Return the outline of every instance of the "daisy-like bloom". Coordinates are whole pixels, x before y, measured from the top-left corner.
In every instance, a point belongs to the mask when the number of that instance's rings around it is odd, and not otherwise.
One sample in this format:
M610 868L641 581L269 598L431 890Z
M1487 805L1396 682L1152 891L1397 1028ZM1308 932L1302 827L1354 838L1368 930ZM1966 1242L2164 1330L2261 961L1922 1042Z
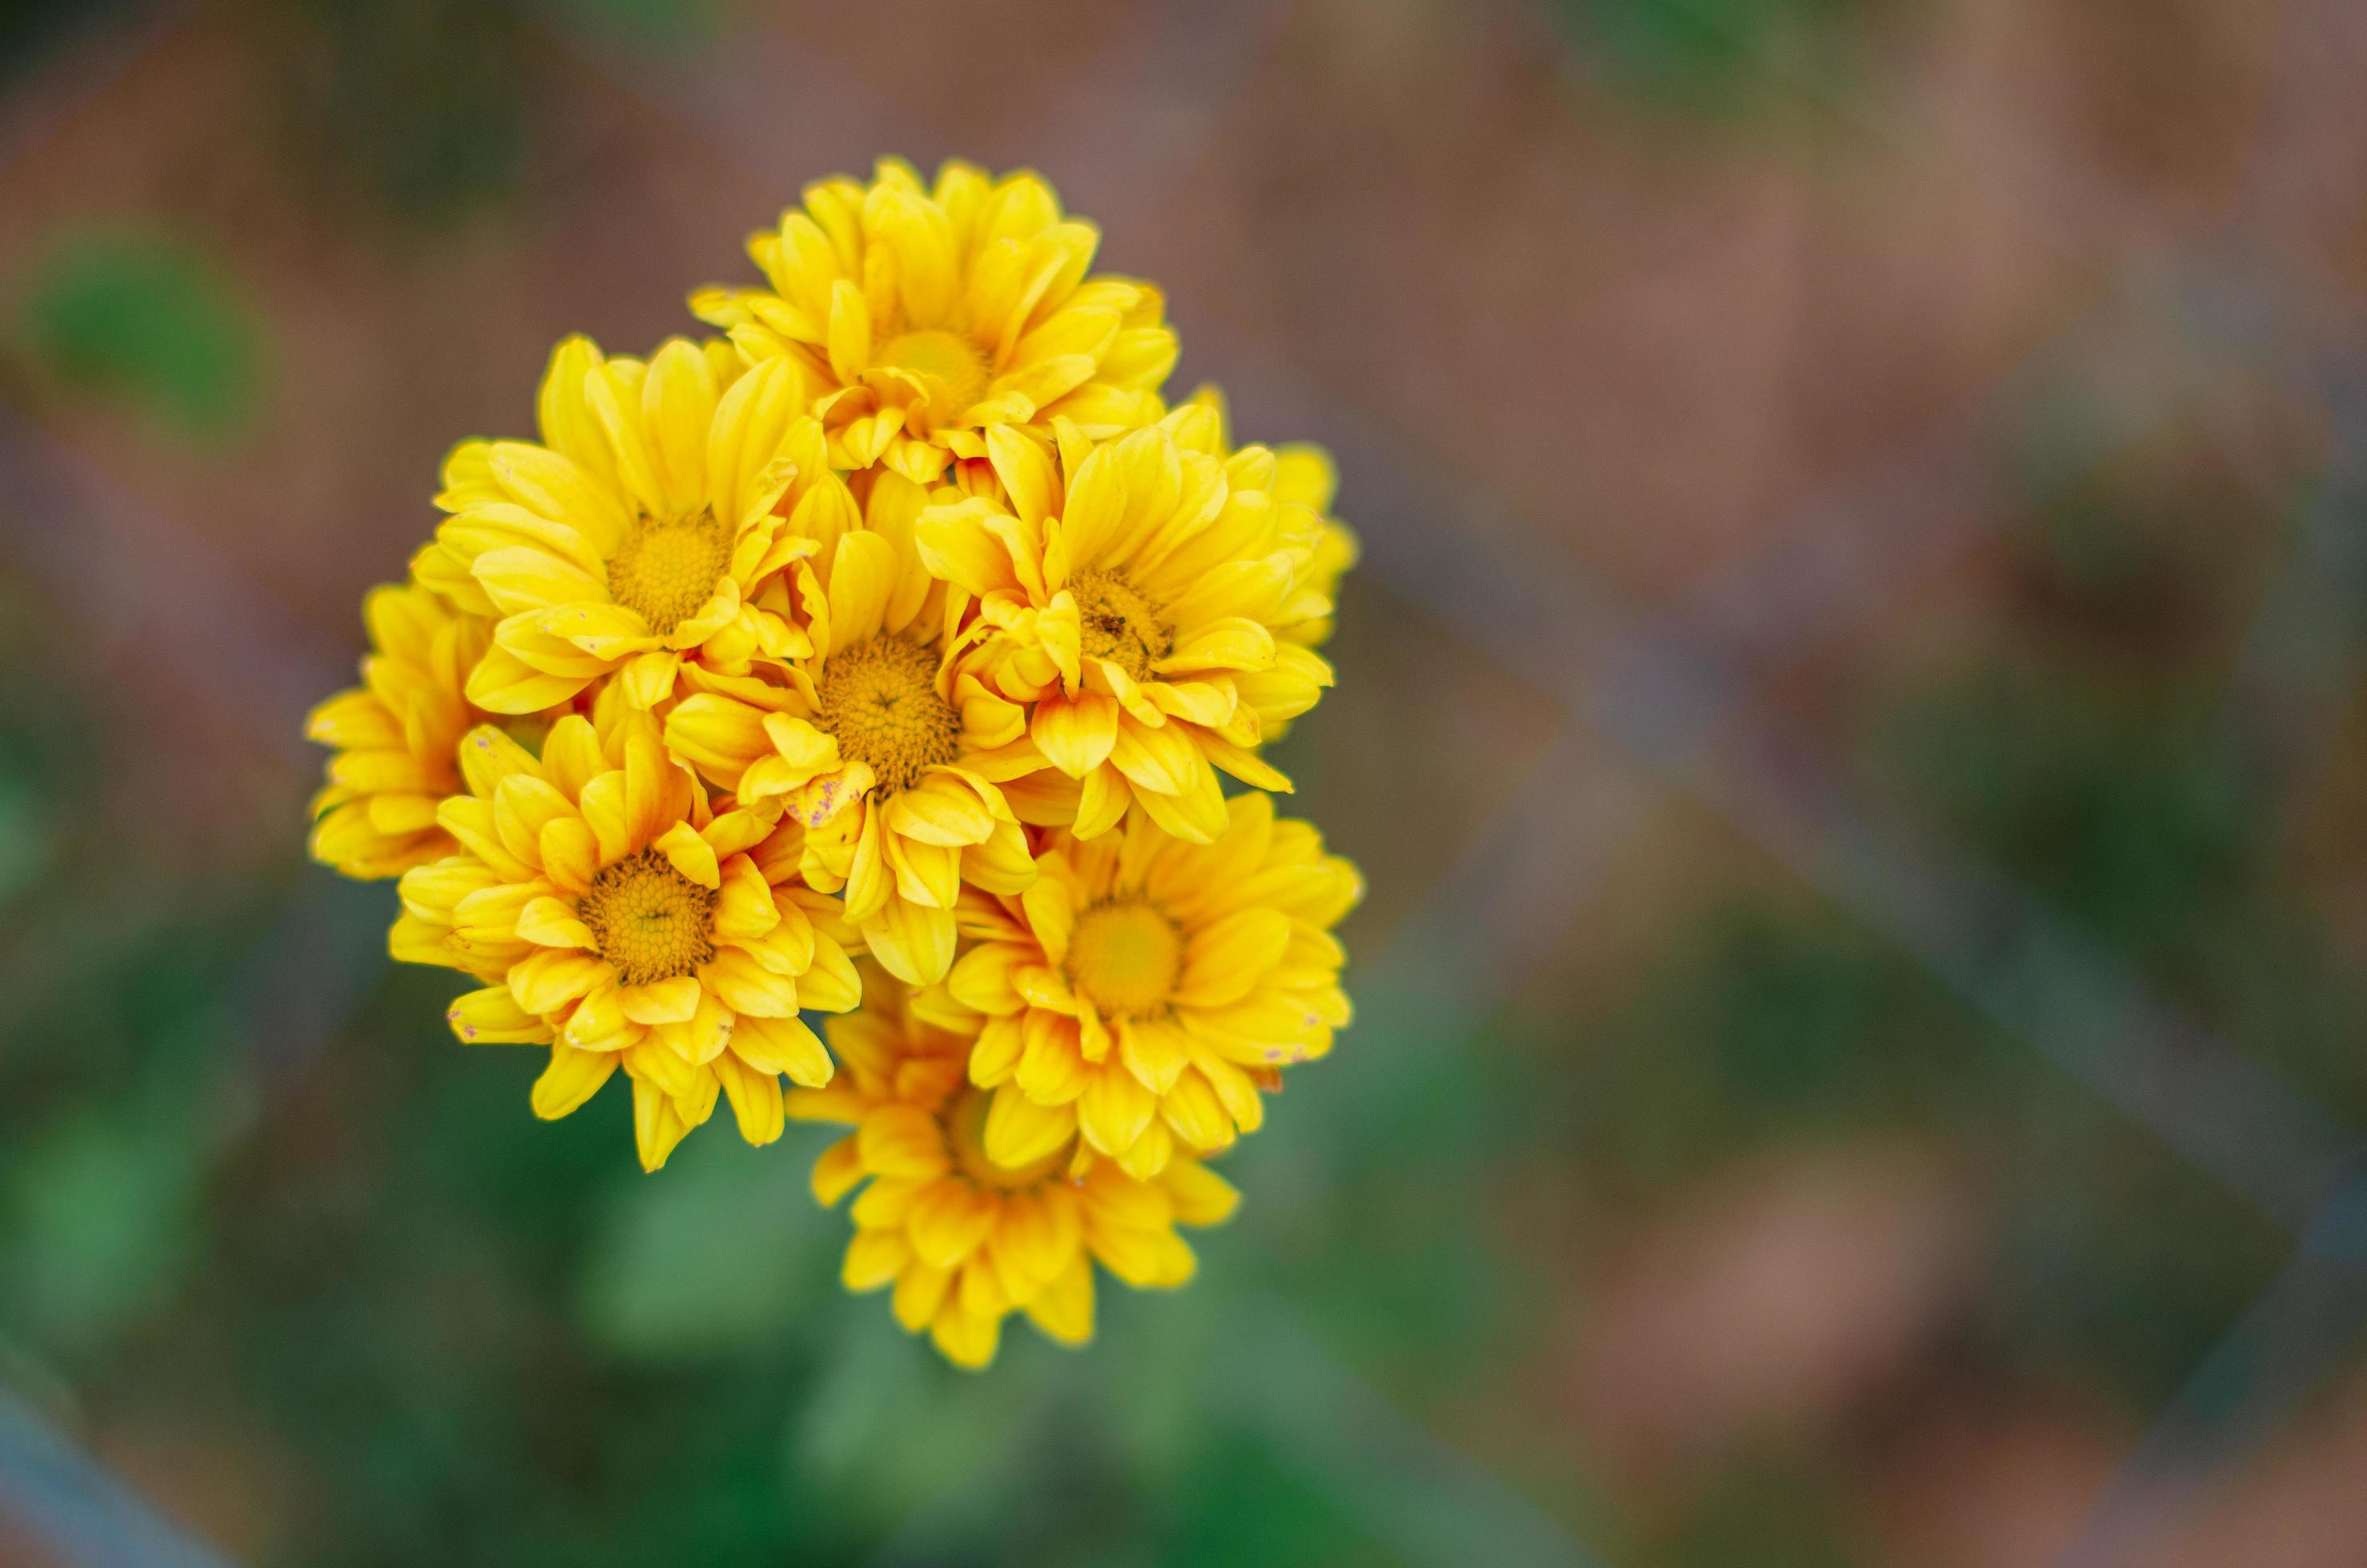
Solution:
M690 299L695 314L727 332L753 364L786 358L804 369L840 469L861 470L878 462L924 485L939 478L951 456L982 457L987 428L1067 417L1096 434L1147 425L1164 411L1157 392L1178 354L1159 290L1141 281L1088 274L1100 237L1093 225L1064 219L1056 195L1039 177L1022 172L996 180L967 163L946 164L932 189L902 161L882 160L870 185L838 177L808 187L801 207L785 212L777 228L753 235L748 248L768 288L701 290Z
M1002 791L972 766L981 749L1009 743L1018 733L1007 704L956 706L939 653L957 608L922 567L912 540L912 521L924 500L917 484L884 470L873 476L864 528L841 534L819 567L800 560L792 568L814 654L786 668L779 682L702 676L665 720L664 739L673 751L750 806L777 802L805 831L802 873L810 886L844 892L845 912L874 956L898 978L924 986L944 977L958 941L954 912L963 882L998 892L1020 892L1036 875L1024 828Z
M791 1091L787 1113L796 1119L849 1123L856 1130L822 1153L811 1176L815 1194L826 1208L867 1181L850 1210L856 1228L842 1269L848 1289L862 1291L893 1285L892 1310L908 1333L927 1329L940 1351L961 1367L982 1369L995 1357L1003 1316L1019 1310L1058 1343L1080 1345L1092 1335L1094 1312L1093 1262L1137 1289L1181 1287L1195 1273L1195 1256L1173 1227L1215 1225L1230 1216L1239 1198L1233 1187L1194 1159L1177 1156L1154 1181L1138 1180L1065 1142L1019 1165L1000 1165L985 1152L988 1097L963 1078L969 1040L914 1017L901 986L873 972L863 1012L825 1026L845 1072L829 1089Z
M717 812L690 771L664 756L650 718L610 698L595 722L573 714L553 723L539 759L490 725L469 732L460 750L469 792L444 801L438 818L462 851L405 874L392 945L395 957L463 969L490 983L456 1000L448 1018L462 1041L548 1043L550 1062L532 1090L535 1113L554 1119L580 1107L621 1066L632 1080L637 1145L645 1169L659 1169L680 1140L727 1096L748 1142L769 1143L783 1131L782 1074L802 1086L827 1085L833 1070L822 1044L798 1017L800 1007L843 1012L860 1001L860 983L838 938L837 902L797 883L799 829L728 801Z
M1133 802L1172 835L1205 845L1223 831L1227 815L1216 768L1263 790L1289 790L1289 780L1255 754L1273 726L1311 708L1333 676L1321 657L1282 634L1331 613L1330 598L1308 585L1317 536L1305 508L1276 504L1274 455L1255 446L1220 459L1221 418L1207 405L1186 405L1155 426L1099 445L1062 423L1055 449L1014 432L996 432L988 450L1004 503L976 494L931 506L917 525L918 546L928 568L980 601L960 663L964 707L1011 704L1026 733L980 765L989 777L1009 781L1048 767L1073 783L1073 829L1093 839L1115 827Z
M310 849L315 858L355 879L388 878L453 852L457 844L436 821L438 804L462 789L457 752L463 733L487 716L466 700L463 688L470 673L490 646L492 622L462 613L417 583L375 587L363 603L372 650L361 662L362 685L323 701L306 719L307 738L336 749L326 768L327 784L313 800Z
M995 1091L985 1130L985 1148L1002 1164L1025 1167L1077 1138L1139 1179L1156 1177L1178 1151L1215 1153L1262 1124L1261 1090L1278 1087L1283 1066L1323 1055L1351 1011L1338 977L1345 955L1329 931L1361 897L1362 879L1350 862L1326 854L1312 825L1274 816L1270 796L1250 792L1227 801L1225 827L1208 846L1173 839L1138 812L1118 833L1082 842L1063 830L1048 835L1036 881L1022 896L965 900L964 930L977 940L924 1003L937 1017L982 1019L968 1069L973 1085Z
M1293 511L1282 525L1285 535L1309 541L1309 561L1303 585L1329 599L1336 599L1340 581L1361 557L1361 543L1351 527L1330 513L1338 487L1337 470L1328 451L1313 443L1289 443L1274 446L1274 471L1269 490L1278 506ZM1211 384L1199 388L1184 406L1206 410L1215 419L1213 444L1206 448L1223 460L1232 458L1229 414L1221 390ZM1275 630L1276 638L1310 648L1320 646L1332 634L1333 619L1327 614ZM1206 441L1210 432L1206 425L1194 423L1186 438Z
M542 442L467 441L447 459L438 506L452 514L413 564L415 575L477 613L500 617L491 649L468 679L468 698L491 712L530 712L570 699L612 675L633 703L649 708L666 699L685 660L733 674L808 653L802 631L754 600L758 584L811 544L787 529L775 509L797 474L784 443L803 407L798 371L785 360L745 372L729 345L671 340L649 361L603 355L588 339L570 338L556 349L538 399Z

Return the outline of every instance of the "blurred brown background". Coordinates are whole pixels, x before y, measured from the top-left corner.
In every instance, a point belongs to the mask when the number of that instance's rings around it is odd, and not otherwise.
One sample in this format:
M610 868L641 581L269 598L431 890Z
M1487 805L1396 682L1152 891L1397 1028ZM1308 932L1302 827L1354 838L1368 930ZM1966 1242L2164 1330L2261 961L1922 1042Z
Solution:
M0 14L0 1551L7 1563L1597 1563L1649 1568L2367 1563L2367 1189L2350 1173L2367 1103L2367 10L2327 0L1372 0L755 6L726 0L218 0L190 5L16 3ZM1102 265L1165 284L1192 384L1220 381L1243 437L1330 444L1367 556L1342 601L1338 690L1286 743L1301 807L1371 879L1349 937L1360 1020L1231 1165L1250 1200L1183 1296L1115 1301L1091 1351L1015 1343L983 1379L949 1372L832 1278L844 1218L810 1210L804 1143L692 1146L658 1179L630 1170L618 1102L550 1127L526 1115L530 1062L454 1047L436 1020L446 983L379 956L391 894L303 865L304 709L351 676L359 600L426 536L437 460L464 434L527 434L543 356L571 330L627 352L688 330L687 289L750 275L740 242L815 178L889 153L1037 168L1104 232Z

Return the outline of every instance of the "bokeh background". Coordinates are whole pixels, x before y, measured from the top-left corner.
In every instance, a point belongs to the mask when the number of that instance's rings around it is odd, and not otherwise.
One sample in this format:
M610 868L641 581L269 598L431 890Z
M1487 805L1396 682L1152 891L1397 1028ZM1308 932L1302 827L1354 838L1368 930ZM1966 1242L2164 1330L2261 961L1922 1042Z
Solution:
M1627 1568L2357 1568L2367 1550L2367 12L2350 0L956 0L761 6L725 0L220 0L174 5L12 0L0 18L0 1551L9 1565L1602 1564ZM752 275L738 247L809 179L887 153L1037 167L1104 231L1104 264L1168 284L1190 384L1220 380L1245 437L1331 444L1368 555L1343 595L1337 690L1285 743L1303 807L1371 878L1349 937L1360 1019L1229 1164L1249 1201L1180 1297L1106 1295L1100 1341L1072 1355L1016 1331L990 1375L957 1374L833 1278L845 1221L805 1196L815 1129L758 1153L710 1130L654 1179L634 1168L622 1098L536 1124L527 1055L457 1047L438 1021L449 977L384 961L391 888L342 883L301 858L306 707L351 678L362 589L400 574L455 437L526 432L547 347L574 329L629 351L687 328L686 289Z

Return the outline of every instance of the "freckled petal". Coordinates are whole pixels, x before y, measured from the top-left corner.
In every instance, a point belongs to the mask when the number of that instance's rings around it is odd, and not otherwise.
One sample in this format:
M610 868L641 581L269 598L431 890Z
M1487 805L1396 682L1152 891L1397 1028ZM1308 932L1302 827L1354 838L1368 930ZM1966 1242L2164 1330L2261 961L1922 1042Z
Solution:
M521 1008L506 986L496 986L471 992L456 998L446 1015L457 1037L465 1043L537 1043L549 1040L551 1030L549 1021Z
M514 777L541 778L543 772L533 755L509 735L491 724L477 725L463 737L457 757L470 793L489 801L493 798L503 781Z

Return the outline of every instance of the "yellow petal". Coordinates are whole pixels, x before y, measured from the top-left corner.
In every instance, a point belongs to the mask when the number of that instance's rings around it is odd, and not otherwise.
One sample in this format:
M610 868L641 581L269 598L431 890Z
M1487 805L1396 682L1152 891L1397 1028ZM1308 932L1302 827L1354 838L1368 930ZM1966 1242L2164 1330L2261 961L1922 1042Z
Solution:
M916 1255L935 1267L954 1269L985 1241L994 1225L998 1208L996 1199L963 1183L940 1182L924 1190L915 1200L906 1221Z
M547 1016L586 993L610 971L606 961L583 953L541 949L512 967L507 977L509 988L520 1006L530 1013Z
M859 924L867 949L889 972L912 986L926 987L944 979L952 963L957 941L956 923L950 909L930 907L902 897L889 895L875 916Z
M522 1009L505 986L493 986L465 994L455 1000L446 1014L456 1036L465 1043L522 1043L547 1041L551 1032L548 1021Z
M586 1102L617 1069L617 1058L612 1054L579 1051L562 1044L553 1046L549 1062L534 1085L530 1100L536 1116L546 1120L563 1118Z
M681 876L696 884L711 890L721 888L720 869L713 847L689 823L677 821L658 835L652 845Z
M1059 1343L1073 1346L1085 1344L1093 1336L1094 1303L1091 1265L1086 1256L1080 1251L1067 1267L1026 1302L1025 1312L1040 1330Z
M727 1052L715 1058L712 1066L720 1082L722 1091L730 1102L743 1140L754 1147L768 1144L780 1137L785 1126L782 1094L778 1079L772 1074L759 1072L744 1064L734 1053Z
M689 1022L697 1012L703 989L697 977L679 976L641 985L619 987L617 998L623 1016L634 1022L649 1026Z
M1025 1166L1053 1154L1076 1135L1077 1120L1073 1105L1042 1105L1029 1098L1015 1084L1006 1084L996 1090L990 1105L984 1133L984 1144L988 1156L998 1164L1014 1167Z
M832 1081L833 1064L821 1040L799 1018L742 1017L731 1039L731 1052L755 1070L768 1074L785 1074L802 1088L818 1089Z
M577 917L573 909L555 897L544 896L532 900L520 914L516 933L525 940L547 948L596 950L597 943L589 928Z
M864 1178L865 1173L862 1166L856 1140L850 1135L833 1143L818 1158L811 1173L810 1185L817 1202L825 1208L832 1207Z
M928 1178L942 1175L948 1167L943 1136L934 1119L917 1106L893 1104L880 1108L866 1118L856 1134L866 1167L878 1175Z
M878 1289L898 1278L912 1257L911 1244L901 1231L859 1231L850 1244L842 1268L842 1282L850 1291L864 1292Z

